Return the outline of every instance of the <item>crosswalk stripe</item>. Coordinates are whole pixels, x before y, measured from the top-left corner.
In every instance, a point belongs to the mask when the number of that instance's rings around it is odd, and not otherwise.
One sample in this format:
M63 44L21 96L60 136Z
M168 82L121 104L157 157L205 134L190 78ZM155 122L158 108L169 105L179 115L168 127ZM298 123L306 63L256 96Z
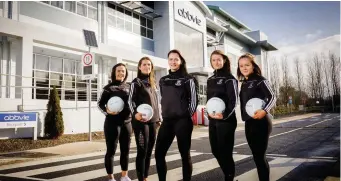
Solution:
M206 171L208 171L219 167L219 165L214 157L211 159L200 162L194 163L193 166L193 170L192 175L196 175ZM181 180L182 178L182 168L180 167L175 169L169 170L167 172L167 180ZM233 155L234 159L235 162L250 157L249 155ZM158 180L158 176L157 174L153 174L148 177L148 180L154 181ZM138 180L133 180L136 181Z
M64 181L75 180L79 180L79 178L82 178L82 180L86 180L98 177L105 176L106 174L106 173L105 169L96 169L98 170L93 170L91 171L78 174L75 174L63 177L59 177L51 180L52 181ZM181 155L179 154L172 154L174 155L166 156L166 161L172 161L181 159ZM121 172L121 166L119 165L115 166L114 167L114 174L117 173ZM129 163L128 167L130 171L135 169L135 162L131 163ZM193 155L193 156L202 154L203 153L195 152L190 154ZM155 165L155 159L152 159L150 165Z
M100 158L102 159L91 160L82 162L78 162L69 164L56 166L52 167L48 167L26 171L9 174L11 176L15 176L22 177L41 174L46 173L57 171L60 171L69 169L76 168L89 165L99 164L104 162L104 158ZM129 154L129 158L135 158L137 154L138 153L131 153L133 154ZM118 160L120 157L121 156L116 156L115 155L114 160Z
M269 162L270 170L270 181L275 181L282 177L294 169L302 163L306 161L306 159L292 158L278 158ZM258 181L258 177L257 170L256 168L236 177L235 176L235 180L240 180L240 181L244 180L251 181Z
M16 169L20 167L25 167L39 165L43 164L52 163L63 161L78 159L92 157L103 155L106 153L102 151L99 152L95 152L86 154L76 155L65 156L61 157L51 158L43 160L32 161L23 163L21 163L10 165L1 166L0 169L1 170L6 169L12 169L16 168Z

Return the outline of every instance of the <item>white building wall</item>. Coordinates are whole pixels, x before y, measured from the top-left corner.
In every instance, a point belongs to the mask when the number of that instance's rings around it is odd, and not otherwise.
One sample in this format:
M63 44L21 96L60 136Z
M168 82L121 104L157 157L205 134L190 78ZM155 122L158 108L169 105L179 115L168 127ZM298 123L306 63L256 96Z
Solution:
M7 26L0 26L0 32L18 37L12 47L15 52L12 56L13 60L15 59L16 66L12 68L19 76L32 77L33 55L33 47L39 47L56 50L55 51L72 53L79 55L89 50L85 44L82 32L76 30L55 25L53 26L46 22L37 19L34 20L43 24L36 23L30 24L26 22L19 22L3 18L0 18L0 24L4 24ZM100 72L108 68L101 63L105 59L115 60L118 56L120 60L128 60L136 64L139 59L144 56L149 56L153 61L156 68L160 70L163 67L167 67L167 60L141 53L141 49L133 49L129 46L124 46L121 44L109 45L103 44L99 42L99 47L92 50L99 62ZM61 100L61 106L63 110L63 116L65 128L65 134L81 133L88 132L88 101L73 101ZM44 116L46 109L47 100L36 100L32 99L32 88L25 88L23 101L25 111L40 112L40 121L38 125L38 135L42 136L43 132ZM1 112L13 112L17 111L17 106L22 104L22 100L19 98L15 99L15 97L7 98L2 98L6 93L2 91L0 109ZM99 131L103 130L104 117L98 109L96 101L93 101L91 110L92 112L92 131ZM0 138L25 137L31 136L33 130L27 129L19 129L16 135L13 129L3 129L0 134ZM18 80L13 79L12 83L28 87L32 87L32 79L26 79ZM108 71L100 73L99 77L98 89L108 81ZM8 50L9 45L2 45L3 54L1 60L3 64L3 69L6 67ZM16 92L14 89L10 92L14 97ZM28 17L20 16L25 18L19 19L24 21ZM6 81L1 83L6 85Z

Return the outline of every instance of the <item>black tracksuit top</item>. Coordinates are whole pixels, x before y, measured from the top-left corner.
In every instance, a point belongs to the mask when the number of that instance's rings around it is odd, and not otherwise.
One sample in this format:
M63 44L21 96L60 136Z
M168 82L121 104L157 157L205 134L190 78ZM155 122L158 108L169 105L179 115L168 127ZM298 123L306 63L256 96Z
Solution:
M265 101L265 105L263 109L265 112L269 113L271 109L275 104L276 100L274 93L268 80L261 76L254 73L248 77L248 80L243 80L242 83L240 93L241 113L243 122L253 118L248 115L245 109L246 104L250 99L255 98L259 98Z
M213 97L217 97L223 100L225 104L225 110L223 113L223 120L220 121L226 121L230 118L232 119L236 119L235 114L235 108L237 103L238 95L238 83L236 78L230 73L222 69L221 69L214 71L214 75L208 78L207 83L207 101ZM210 117L209 117L209 119L214 119Z
M117 123L127 123L131 121L131 116L129 107L128 103L129 85L128 83L117 81L113 81L115 82L110 83L103 88L101 95L98 101L98 106L101 111L106 117L106 119L109 119L114 121ZM109 99L115 96L120 97L124 102L124 108L121 112L116 115L111 115L106 112L106 105Z
M142 77L134 79L131 84L130 89L128 101L129 106L132 113L133 120L135 120L135 115L137 112L137 107L142 104L146 104L150 105L153 109L153 117L147 122L156 122L160 121L159 105L158 100L157 94L155 89L151 87L148 76L142 76Z
M169 74L161 78L159 82L161 97L162 117L164 121L177 119L182 118L191 117L196 111L198 103L198 96L197 92L198 88L198 83L196 79L190 75L183 73L179 70L175 72L171 72L169 69Z

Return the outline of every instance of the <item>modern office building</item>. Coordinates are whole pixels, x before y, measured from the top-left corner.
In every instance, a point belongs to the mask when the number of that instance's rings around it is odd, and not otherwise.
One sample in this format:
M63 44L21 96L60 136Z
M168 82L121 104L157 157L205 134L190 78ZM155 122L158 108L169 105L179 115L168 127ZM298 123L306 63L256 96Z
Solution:
M163 76L167 74L167 55L168 51L175 48L181 51L187 62L189 72L196 76L199 82L200 105L205 105L206 79L212 72L209 61L209 55L215 48L223 50L232 60L232 69L235 74L237 57L246 52L251 52L257 56L257 62L261 64L262 69L267 78L270 71L266 57L266 52L277 49L267 41L266 35L259 31L252 31L245 25L220 8L206 5L200 1L189 2L177 1L150 1L146 2L130 1L78 1L58 1L26 2L2 1L0 7L0 112L17 112L19 108L27 112L39 112L38 131L38 136L43 136L43 126L49 94L49 89L56 85L60 96L66 134L87 132L89 128L88 107L88 86L92 87L91 126L93 131L99 131L103 130L104 117L97 107L97 100L103 86L109 82L112 66L119 62L125 63L129 70L128 82L136 77L137 63L141 57L148 56L153 60L157 81ZM83 30L93 31L96 36L98 47L92 47L90 51L95 54L95 68L96 78L92 80L91 86L81 78L81 56L90 49L85 42ZM30 136L32 131L28 129L19 129L15 132L12 128L0 130L0 138L6 138Z

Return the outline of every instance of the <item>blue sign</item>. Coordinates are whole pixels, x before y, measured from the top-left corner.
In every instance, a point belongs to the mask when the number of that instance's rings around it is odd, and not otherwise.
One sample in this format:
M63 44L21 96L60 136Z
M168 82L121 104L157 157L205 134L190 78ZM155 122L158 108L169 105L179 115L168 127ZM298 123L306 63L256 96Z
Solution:
M20 122L33 121L37 121L37 113L0 113L0 122Z
M292 104L292 99L289 99L289 104Z

